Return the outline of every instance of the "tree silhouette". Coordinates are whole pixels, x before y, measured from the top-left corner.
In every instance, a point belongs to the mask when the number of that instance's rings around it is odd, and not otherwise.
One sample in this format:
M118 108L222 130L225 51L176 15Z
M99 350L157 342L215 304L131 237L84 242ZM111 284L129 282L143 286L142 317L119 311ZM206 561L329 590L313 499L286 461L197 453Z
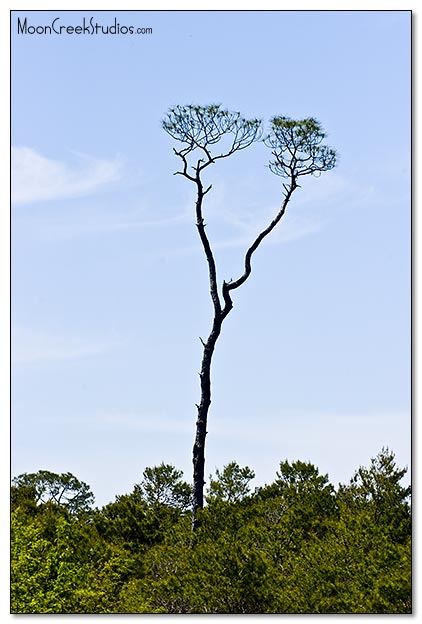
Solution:
M182 148L173 152L182 160L182 169L174 174L181 175L196 185L196 225L208 264L210 293L214 310L212 329L206 341L202 341L203 351L200 379L201 395L197 410L196 433L193 451L193 517L192 528L196 529L199 524L197 511L203 507L204 495L205 444L208 413L211 401L211 364L215 346L225 319L233 307L231 293L245 282L251 273L251 257L262 241L276 226L284 214L293 193L299 186L298 179L308 174L316 175L333 168L336 162L335 151L321 143L326 136L317 120L311 118L296 120L281 116L271 118L269 133L263 139L266 146L270 148L272 157L268 166L273 173L287 180L283 185L284 192L281 207L267 227L261 231L246 252L244 260L244 271L238 279L222 283L221 298L218 289L216 263L210 242L206 233L203 212L204 197L212 189L211 185L204 189L201 173L212 164L248 147L262 138L263 132L261 119L246 119L238 112L231 112L215 104L204 106L193 105L177 106L170 109L162 123L163 129L173 138L182 143Z

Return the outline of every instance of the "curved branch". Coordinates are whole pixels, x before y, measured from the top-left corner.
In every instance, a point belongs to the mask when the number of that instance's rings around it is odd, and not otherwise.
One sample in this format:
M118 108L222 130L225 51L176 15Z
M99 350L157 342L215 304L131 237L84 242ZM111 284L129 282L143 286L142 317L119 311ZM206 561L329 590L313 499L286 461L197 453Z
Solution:
M296 176L292 176L290 186L286 187L286 195L279 211L271 222L258 236L248 249L245 255L245 268L243 274L235 281L230 280L230 282L223 281L222 293L225 305L221 313L222 319L224 319L233 307L230 291L234 290L241 286L248 278L252 271L251 264L251 259L253 254L259 246L262 241L275 227L277 225L284 214L292 194L298 186L296 182Z

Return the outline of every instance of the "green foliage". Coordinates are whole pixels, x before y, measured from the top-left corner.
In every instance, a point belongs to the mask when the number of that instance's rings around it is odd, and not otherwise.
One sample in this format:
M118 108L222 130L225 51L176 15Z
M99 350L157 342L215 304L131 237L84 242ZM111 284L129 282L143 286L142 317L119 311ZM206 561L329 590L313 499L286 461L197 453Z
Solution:
M224 500L230 502L236 502L245 498L250 492L250 487L249 482L255 478L255 473L248 467L241 468L237 463L233 461L223 468L221 472L216 468L215 480L210 474L210 482L208 492L207 501L210 502L216 499Z
M202 153L204 158L200 159L193 168L197 173L218 159L227 157L261 139L262 133L262 122L259 118L246 119L238 112L228 111L219 104L203 105L180 105L170 108L162 124L163 129L174 139L184 144L181 151L174 152L183 159L185 165L183 175L192 180L196 179L188 173L186 156L197 149ZM274 159L270 160L269 167L272 172L282 177L297 180L298 177L306 175L318 175L335 167L337 160L336 150L323 144L326 134L318 121L312 117L296 120L283 116L274 116L270 121L270 128L263 140L266 146L270 148ZM220 154L211 154L211 148L222 140L226 139L225 147Z
M133 493L116 497L116 501L107 505L95 513L94 522L99 534L107 541L118 545L127 550L134 552L139 552L156 543L160 540L161 528L157 516L151 512L145 502L138 494Z
M134 486L134 494L139 495L141 499L145 500L147 504L156 507L163 506L163 505L180 509L181 511L185 511L190 507L191 491L191 486L182 480L183 472L178 470L172 465L162 463L158 466L145 469L142 482Z
M275 116L271 121L270 133L264 139L265 144L271 148L274 160L270 161L269 167L272 172L284 178L296 177L307 175L318 175L322 172L334 168L336 164L336 153L333 149L321 144L326 135L318 121L313 118L307 118L300 120L295 120L282 116Z
M239 539L235 540L223 536L217 541L206 540L194 546L170 546L162 547L150 553L148 581L144 580L139 587L146 603L147 608L146 612L158 612L162 610L167 613L251 613L259 611L268 586L266 556L265 552L250 551L248 541Z
M163 505L148 506L136 491L131 494L117 497L115 502L107 505L101 510L97 511L94 517L94 522L100 535L105 539L133 553L142 553L152 546L160 543L164 540L166 531L179 521L182 515L179 509Z
M395 544L388 535L373 523L370 515L364 512L357 514L351 513L347 507L341 506L341 512L337 521L331 522L322 539L314 536L303 545L294 556L289 557L285 560L283 568L285 584L283 593L279 597L279 610L283 612L296 613L409 613L411 609L411 557L410 543L403 545Z
M350 507L368 510L376 524L381 525L390 532L391 538L395 541L404 542L408 539L411 529L411 518L409 500L411 492L411 486L403 487L400 482L408 469L397 469L394 454L385 447L381 452L371 460L370 468L360 467L351 479L349 486L341 486L339 490L339 497Z
M78 479L70 473L56 474L45 470L41 470L36 473L25 473L18 476L13 479L13 485L18 489L25 489L28 493L28 488L32 488L35 498L36 504L51 503L64 506L71 514L78 514L89 511L94 501L94 497L88 485Z
M180 105L170 108L166 117L162 122L163 129L173 138L185 144L187 152L198 149L203 151L209 158L209 147L219 142L224 137L230 137L230 144L226 154L220 154L218 158L229 155L234 152L247 147L260 138L261 132L261 119L246 119L238 112L233 112L222 108L220 104L212 104L203 106L195 105Z
M19 507L24 508L26 512L31 515L35 515L37 511L37 494L35 486L31 485L23 486L18 487L12 484L11 489L11 509L13 510Z
M39 515L31 524L20 508L12 512L11 525L12 529L11 568L11 612L16 613L50 613L89 612L92 608L97 612L106 612L110 605L105 578L95 580L96 572L101 573L101 564L106 553L95 541L90 531L89 526L56 514L52 531L51 518L44 514ZM46 531L45 522L50 523Z
M143 480L133 491L89 515L78 516L50 500L36 506L34 490L28 485L13 489L11 592L13 613L222 613L232 614L265 613L373 613L388 614L411 613L411 561L410 488L400 483L407 470L396 467L393 453L384 448L368 468L360 467L348 484L336 492L326 477L310 462L281 462L274 482L251 493L249 486L254 473L232 461L210 480L209 503L200 513L200 528L192 532L190 515L185 509L182 473L166 464L145 471Z
M334 488L328 481L328 475L319 475L319 471L313 464L295 460L291 465L288 461L280 462L280 468L274 483L258 490L257 495L263 502L267 515L271 515L273 524L277 527L278 532L284 535L286 547L295 549L301 544L303 540L314 534L322 536L326 529L328 521L337 516L338 512Z

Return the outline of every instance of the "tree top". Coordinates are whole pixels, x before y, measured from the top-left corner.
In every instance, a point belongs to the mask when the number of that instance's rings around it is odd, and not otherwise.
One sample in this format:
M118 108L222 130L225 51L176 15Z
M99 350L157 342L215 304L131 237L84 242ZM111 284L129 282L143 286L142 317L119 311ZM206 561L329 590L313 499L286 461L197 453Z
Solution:
M274 159L269 164L270 170L277 175L286 178L295 178L305 175L318 175L335 167L337 158L335 150L321 143L327 136L318 120L312 117L296 120L283 116L276 116L271 119L269 134L264 138L264 143L271 148Z
M236 151L244 149L262 137L262 122L259 118L245 119L240 112L226 110L219 104L212 104L203 106L189 104L191 105L178 105L170 108L166 117L162 122L163 129L174 139L186 144L181 153L176 153L184 156L197 149L205 153L208 162L212 162L217 158L222 158L230 155ZM210 153L210 147L216 144L225 136L230 137L224 153L214 156Z

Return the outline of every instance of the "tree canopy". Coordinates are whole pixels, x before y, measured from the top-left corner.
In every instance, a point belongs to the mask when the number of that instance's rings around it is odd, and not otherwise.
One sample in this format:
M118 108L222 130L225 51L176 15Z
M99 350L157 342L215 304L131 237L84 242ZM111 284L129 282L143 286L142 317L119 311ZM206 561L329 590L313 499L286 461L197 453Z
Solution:
M282 461L272 482L252 490L250 486L255 471L232 460L211 477L198 531L192 533L190 516L177 492L185 492L183 473L173 466L165 464L146 469L141 481L130 494L119 495L114 502L80 515L68 512L63 505L47 501L34 506L30 504L31 492L24 480L16 480L12 519L11 578L11 612L16 613L207 613L226 614L277 613L284 614L373 613L388 614L411 613L411 531L410 486L402 484L407 469L397 467L393 452L385 448L365 467L359 467L348 483L337 488L309 461Z
M178 508L185 511L190 507L191 497L191 486L182 480L183 473L171 465L162 463L158 467L146 468L143 474L143 478L142 482L134 486L134 493L140 495L148 504L153 506L162 505Z
M254 142L260 139L262 135L262 121L256 118L252 119L246 119L238 112L233 112L222 108L221 104L212 104L203 106L195 105L180 105L170 108L162 124L164 130L173 138L185 144L184 148L179 152L175 150L176 155L181 156L183 160L192 152L199 150L202 159L198 161L196 172L199 172L218 159L225 158L240 150L247 148ZM226 143L221 152L213 155L211 149L225 138ZM182 174L189 178L186 168Z
M269 133L265 138L265 144L271 148L274 160L270 160L269 166L271 171L275 174L285 178L297 177L307 175L317 175L324 171L327 171L335 167L337 158L335 150L321 143L327 137L319 122L313 118L307 118L300 120L295 120L282 116L272 118Z
M87 484L79 480L69 472L61 474L57 474L46 470L41 470L36 473L24 473L18 476L13 479L12 485L19 490L25 487L27 492L32 492L37 505L39 504L52 503L63 506L70 514L77 514L82 512L89 511L94 501L94 496Z

